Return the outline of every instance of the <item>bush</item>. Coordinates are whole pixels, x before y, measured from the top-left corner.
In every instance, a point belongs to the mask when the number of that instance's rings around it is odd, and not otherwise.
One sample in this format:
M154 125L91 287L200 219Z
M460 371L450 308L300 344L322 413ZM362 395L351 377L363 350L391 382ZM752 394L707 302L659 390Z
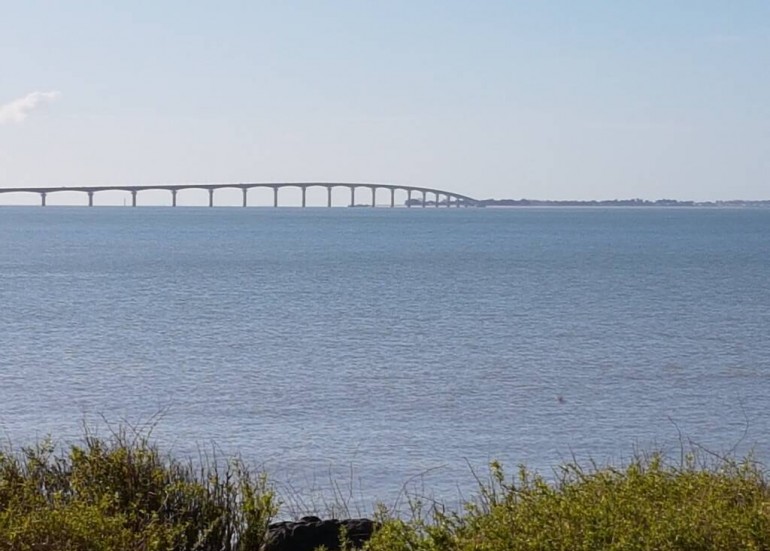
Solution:
M660 454L637 460L622 469L606 468L585 471L575 464L563 467L558 482L550 483L521 467L515 480L507 480L499 464L492 465L490 482L480 485L480 497L461 514L448 514L434 506L425 519L419 503L410 522L386 517L383 527L368 544L371 551L408 551L641 550L770 550L770 492L760 468L751 461L736 462L724 459L707 466L697 463L692 455L679 466L666 466Z
M197 550L202 551L244 551L258 548L264 538L269 521L276 512L273 493L269 490L264 475L253 475L241 462L232 461L223 468L213 465L197 468L191 463L181 463L163 454L143 436L120 431L105 440L86 435L83 444L72 446L58 454L49 441L14 454L10 452L0 454L0 550L147 551Z

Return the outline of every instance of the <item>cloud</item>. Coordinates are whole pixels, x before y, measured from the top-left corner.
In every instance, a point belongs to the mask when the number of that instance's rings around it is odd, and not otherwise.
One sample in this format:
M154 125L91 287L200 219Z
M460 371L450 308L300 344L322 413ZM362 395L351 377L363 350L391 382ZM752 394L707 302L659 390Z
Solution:
M50 91L44 92L36 91L30 93L25 96L0 106L0 124L19 123L23 122L28 116L30 112L39 106L54 101L60 96L60 92L56 91Z

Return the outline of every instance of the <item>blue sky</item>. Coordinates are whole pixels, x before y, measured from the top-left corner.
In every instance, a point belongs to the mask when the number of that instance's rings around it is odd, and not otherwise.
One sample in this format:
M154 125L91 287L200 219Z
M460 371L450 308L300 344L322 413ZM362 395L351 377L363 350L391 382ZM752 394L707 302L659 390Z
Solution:
M654 1L635 2L393 1L202 2L186 1L82 2L0 1L0 186L132 184L247 181L368 181L444 188L476 197L580 198L770 199L770 2Z

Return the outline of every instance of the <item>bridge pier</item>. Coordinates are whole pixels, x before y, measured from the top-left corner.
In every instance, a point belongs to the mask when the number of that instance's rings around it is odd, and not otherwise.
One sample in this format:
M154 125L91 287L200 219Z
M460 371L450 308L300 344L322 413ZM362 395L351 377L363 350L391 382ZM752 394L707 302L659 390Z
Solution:
M176 189L172 189L171 191L172 201L172 207L176 207L177 205L177 191Z
M391 198L390 199L390 208L394 208L395 206L395 188L391 188L390 191Z
M412 191L413 190L409 189L407 191L407 200L406 204L407 208L411 208Z
M423 191L422 194L422 208L425 208L427 205L427 192Z
M440 205L440 194L437 192L435 192L435 206L437 209Z
M276 185L273 189L274 196L273 205L274 207L278 207L278 188Z
M214 188L211 188L208 190L209 194L209 200L208 205L209 207L213 207L214 201L213 203L214 195Z
M376 194L377 188L375 187L371 187L372 196L372 200L371 204L372 208L375 208L376 206Z
M248 188L244 188L246 187L242 188L242 205L243 207L247 207L247 198Z
M350 188L351 194L351 201L350 206L355 206L355 186L351 186Z
M87 192L88 196L88 205L89 207L93 207L93 199L94 193L93 191L89 191Z
M307 190L306 186L302 186L301 189L302 197L302 201L301 205L303 209L304 208L306 207L306 194Z
M332 206L332 193L333 187L331 186L327 186L327 207L331 208Z
M131 190L132 202L132 207L136 207L137 205L137 193L139 193L135 190Z
M41 206L45 207L46 205L46 201L47 193L43 192L40 193L41 199Z

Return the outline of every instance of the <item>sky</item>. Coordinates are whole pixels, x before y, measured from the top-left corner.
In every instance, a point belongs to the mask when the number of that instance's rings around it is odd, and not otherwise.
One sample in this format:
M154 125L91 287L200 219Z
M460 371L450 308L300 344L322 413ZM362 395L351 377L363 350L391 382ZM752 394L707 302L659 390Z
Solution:
M770 199L770 1L600 1L396 0L199 2L194 0L79 1L0 0L0 186L147 185L156 183L310 181L375 182L440 188L478 198L584 199L665 198L685 200ZM310 201L326 201L320 188ZM205 201L205 195L190 195L189 201Z

